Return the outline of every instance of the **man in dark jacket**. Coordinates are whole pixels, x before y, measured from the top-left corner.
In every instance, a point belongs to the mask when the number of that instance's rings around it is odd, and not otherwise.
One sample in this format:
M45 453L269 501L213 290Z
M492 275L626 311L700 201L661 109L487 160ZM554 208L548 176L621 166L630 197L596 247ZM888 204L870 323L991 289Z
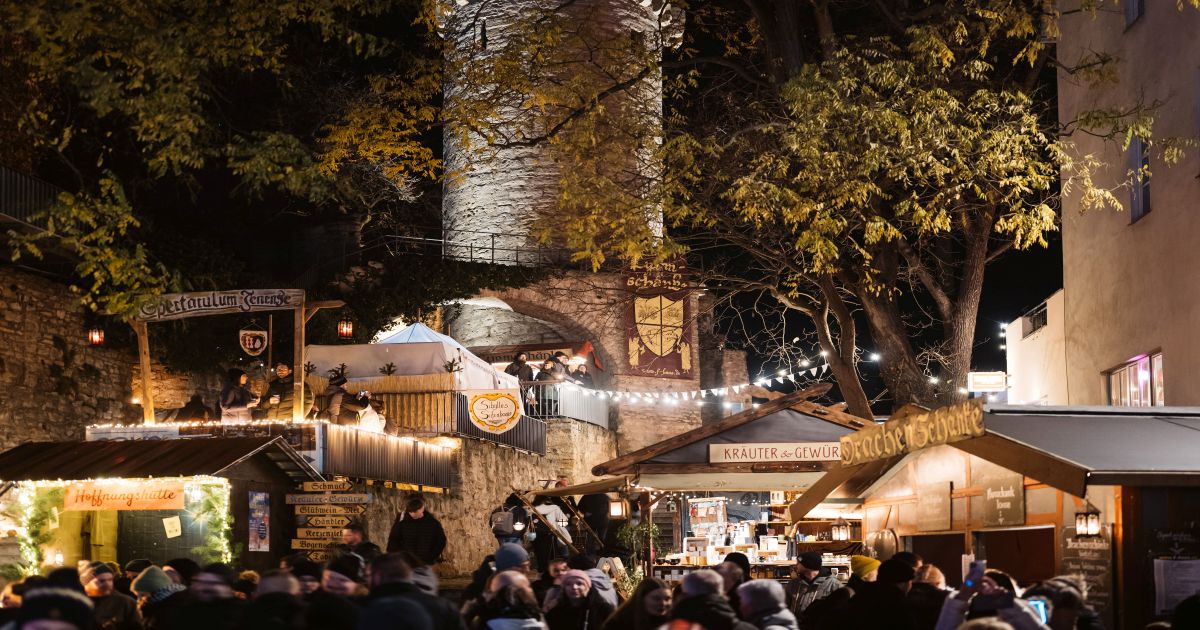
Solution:
M201 568L192 578L189 585L189 592L193 600L177 608L168 618L171 630L231 630L237 626L245 609L245 602L235 597L232 587L237 575L230 566L223 563L211 563Z
M95 561L87 565L80 574L80 582L94 606L94 616L97 627L106 630L125 630L139 628L135 599L114 591L114 573L106 563Z
M716 572L705 568L687 574L682 583L683 599L678 602L672 610L670 616L671 620L682 620L702 625L707 630L756 630L754 626L739 620L724 595L724 579Z
M447 540L442 526L433 515L427 512L424 498L420 495L413 495L408 498L404 507L404 512L394 523L388 539L387 553L407 551L431 566L438 562L445 547Z
M915 626L906 597L916 573L911 566L903 560L889 559L879 566L876 582L866 584L849 600L845 615L840 616L837 627L849 630L872 630L885 627L897 630L915 630Z
M292 421L294 394L294 380L290 366L285 363L279 362L274 369L276 379L269 384L263 399L256 410L252 412L253 418L277 421ZM313 396L310 388L305 387L304 404L301 409L306 417L312 406Z
M367 609L395 598L411 601L421 606L431 618L433 630L465 630L465 624L456 606L447 599L425 593L411 583L412 571L399 554L388 553L377 557L370 563L370 593L368 599Z
M344 527L342 533L342 548L347 552L356 554L368 563L381 554L382 552L377 545L367 540L363 525L355 520Z
M610 519L611 500L607 494L597 493L582 496L578 504L578 509L583 515L583 521L599 536L599 541L590 535L585 536L586 551L590 555L600 555L602 548L600 541L605 540Z

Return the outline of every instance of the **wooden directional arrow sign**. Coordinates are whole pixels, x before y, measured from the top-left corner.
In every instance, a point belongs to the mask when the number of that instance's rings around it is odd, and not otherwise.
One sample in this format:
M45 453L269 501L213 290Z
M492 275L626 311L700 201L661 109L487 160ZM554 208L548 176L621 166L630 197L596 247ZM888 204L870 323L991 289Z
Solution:
M340 540L342 535L342 529L318 528L297 528L297 538L305 539Z
M326 551L330 545L330 541L325 540L291 539L291 549L295 550L314 551Z
M286 494L286 503L291 505L312 504L363 504L370 503L372 499L371 495L367 494Z
M352 520L350 516L306 516L304 524L310 527L335 527L340 528L350 524Z
M303 490L307 492L324 492L329 491L336 492L347 491L353 489L353 484L348 481L329 481L307 482L303 482Z
M328 560L329 556L328 552L320 551L307 551L306 554L309 559L314 562L324 562Z
M295 513L298 515L310 516L319 515L360 515L365 513L366 509L364 505L295 505Z

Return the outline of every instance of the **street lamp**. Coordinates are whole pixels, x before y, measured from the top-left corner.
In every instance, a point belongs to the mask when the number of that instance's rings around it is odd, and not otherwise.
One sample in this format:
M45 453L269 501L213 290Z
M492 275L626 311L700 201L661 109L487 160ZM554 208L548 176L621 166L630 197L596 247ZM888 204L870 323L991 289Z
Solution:
M627 519L629 516L628 502L622 498L611 502L609 509L610 513L609 516L613 519Z
M338 337L342 339L351 339L353 336L353 322L348 316L338 321L337 330Z
M1099 536L1101 527L1099 510L1087 502L1084 511L1075 513L1076 536Z
M105 337L103 328L98 326L94 326L87 331L87 341L90 346L98 347L104 345Z

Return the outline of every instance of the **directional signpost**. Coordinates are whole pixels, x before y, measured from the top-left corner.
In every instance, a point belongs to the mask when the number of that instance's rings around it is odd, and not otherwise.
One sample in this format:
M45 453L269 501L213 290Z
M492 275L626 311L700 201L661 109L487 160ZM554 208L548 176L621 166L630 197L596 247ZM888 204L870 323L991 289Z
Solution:
M327 560L329 546L340 541L343 528L366 511L366 506L373 498L370 494L347 492L355 488L353 483L343 480L304 482L302 487L304 494L286 494L286 504L294 506L298 524L291 546L293 550L305 551L310 559L318 562Z

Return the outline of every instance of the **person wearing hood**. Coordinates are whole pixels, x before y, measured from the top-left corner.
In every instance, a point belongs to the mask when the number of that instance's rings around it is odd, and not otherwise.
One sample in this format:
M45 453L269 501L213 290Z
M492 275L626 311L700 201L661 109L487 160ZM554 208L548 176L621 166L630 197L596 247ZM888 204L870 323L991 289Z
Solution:
M114 588L114 573L108 565L102 562L95 561L87 564L79 575L79 581L92 603L96 625L103 630L129 630L139 627L135 602L133 598L116 592Z
M641 581L631 597L623 603L605 623L602 630L655 630L667 622L671 607L673 596L670 586L665 582L657 578L646 578Z
M186 586L175 581L157 566L151 566L140 573L131 585L131 589L138 597L138 610L142 626L146 630L169 629L173 627L171 618L175 611L192 602Z
M546 621L550 630L599 630L615 610L615 606L597 592L588 573L577 569L570 569L560 577L560 596L555 604L546 614Z
M761 579L744 582L737 588L738 592L741 617L760 630L798 630L798 623L794 615L785 604L785 593L781 584L774 580Z
M724 592L734 612L741 617L741 611L738 593L738 587L749 579L750 573L750 564L747 556L739 552L732 552L727 555L721 564L716 567L716 571L721 575L724 581Z
M430 618L433 630L465 630L463 619L455 605L446 599L423 592L412 581L413 573L411 568L399 552L377 556L370 562L368 603L364 614L381 605L385 605L393 599L399 598L418 604Z
M351 395L344 387L348 379L342 374L337 374L330 378L324 394L328 421L340 425L357 425L359 421L359 414L364 411L370 404L369 393L361 392L357 395Z
M707 630L756 630L754 626L739 620L724 595L724 580L715 570L701 569L687 574L682 581L683 599L676 603L670 614L671 620L680 620L701 625Z
M221 422L226 423L243 423L252 421L251 410L257 406L258 400L246 386L250 377L242 369L230 368L227 372L225 384L220 393L219 404L221 412Z

